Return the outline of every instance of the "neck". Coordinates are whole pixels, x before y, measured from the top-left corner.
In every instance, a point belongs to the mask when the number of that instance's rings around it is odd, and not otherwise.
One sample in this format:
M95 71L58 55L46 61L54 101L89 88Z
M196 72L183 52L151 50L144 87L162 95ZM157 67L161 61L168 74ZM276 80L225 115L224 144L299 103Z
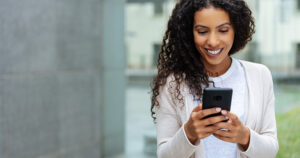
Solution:
M227 58L221 63L217 65L205 65L207 75L210 77L217 77L222 75L227 72L228 69L230 68L232 61L230 57Z

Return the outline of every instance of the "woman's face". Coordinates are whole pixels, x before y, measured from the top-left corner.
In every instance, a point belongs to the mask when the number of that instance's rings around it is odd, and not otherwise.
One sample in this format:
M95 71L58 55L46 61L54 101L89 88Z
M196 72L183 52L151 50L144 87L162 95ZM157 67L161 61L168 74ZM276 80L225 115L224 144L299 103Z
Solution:
M235 33L232 25L230 21L230 18L227 12L218 8L210 7L208 8L204 8L195 12L194 17L194 25L193 29L194 39L195 46L202 57L202 61L205 66L220 66L231 60L229 60L228 54L233 44L234 38Z

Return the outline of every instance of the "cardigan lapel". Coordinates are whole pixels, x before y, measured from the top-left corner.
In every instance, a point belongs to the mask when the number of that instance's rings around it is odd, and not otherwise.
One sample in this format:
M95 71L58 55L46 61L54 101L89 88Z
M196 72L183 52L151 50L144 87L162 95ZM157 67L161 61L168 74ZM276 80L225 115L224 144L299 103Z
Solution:
M246 76L246 80L248 88L248 95L247 102L245 106L245 125L253 129L256 129L257 112L259 111L258 108L259 110L258 104L259 106L257 94L258 95L262 94L259 91L260 88L259 85L260 84L258 79L260 76L258 71L257 73L257 69L253 69L253 65L247 61L239 60L244 68Z

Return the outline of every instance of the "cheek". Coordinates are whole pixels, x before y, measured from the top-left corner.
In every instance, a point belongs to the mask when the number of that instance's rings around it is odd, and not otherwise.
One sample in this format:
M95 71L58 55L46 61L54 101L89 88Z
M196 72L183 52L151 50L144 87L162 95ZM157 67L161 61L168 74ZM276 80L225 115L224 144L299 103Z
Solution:
M203 38L200 37L196 35L196 37L194 34L194 42L197 48L197 49L203 45Z
M229 36L227 41L232 45L233 45L234 39L234 35L236 34L233 33L231 34L229 35L231 36Z
M224 45L226 45L227 49L231 49L232 46L234 41L234 37L230 36L227 36L222 39Z

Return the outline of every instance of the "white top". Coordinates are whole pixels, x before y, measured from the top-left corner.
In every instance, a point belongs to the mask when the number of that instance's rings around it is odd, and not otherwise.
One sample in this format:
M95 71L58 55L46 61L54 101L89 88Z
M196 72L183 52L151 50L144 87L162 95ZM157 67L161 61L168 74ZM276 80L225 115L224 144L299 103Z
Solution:
M250 139L248 148L245 152L238 145L237 154L237 158L275 158L278 151L278 147L277 132L274 107L274 97L272 76L269 70L266 66L241 60L237 60L244 68L246 76L248 90L248 94L246 98L244 121L245 126L250 129ZM157 158L195 158L195 154L197 154L197 158L205 158L204 141L200 141L195 145L191 144L186 138L183 127L190 117L186 111L187 105L193 105L194 101L193 96L190 92L189 87L183 82L179 88L183 98L183 102L179 102L174 95L176 84L177 83L173 82L175 76L171 75L167 77L167 82L164 86L160 87L160 92L157 98L159 105L156 109L157 147Z
M245 104L245 99L247 95L246 93L247 85L246 78L244 70L242 66L236 59L232 58L232 63L230 67L227 71L227 72L220 76L216 77L210 77L209 80L214 82L215 83L215 87L222 88L232 88L233 90L231 109L230 111L239 117L239 119L243 122L244 118ZM205 154L206 158L236 158L237 154L237 146L235 143L231 143L223 141L219 139L212 135L203 139L204 145ZM199 104L199 102L198 101L194 101L194 106L193 108ZM209 86L209 87L213 87L213 86L212 82ZM196 153L196 158L198 158Z

